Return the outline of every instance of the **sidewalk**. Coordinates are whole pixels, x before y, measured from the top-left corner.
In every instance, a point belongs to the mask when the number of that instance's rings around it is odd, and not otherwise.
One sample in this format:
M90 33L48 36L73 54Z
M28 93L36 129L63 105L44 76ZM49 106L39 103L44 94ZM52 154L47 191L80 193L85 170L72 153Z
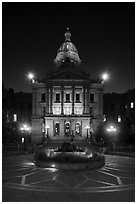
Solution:
M133 157L134 159L135 155L135 152L113 152L109 151L104 154L115 155L120 156Z

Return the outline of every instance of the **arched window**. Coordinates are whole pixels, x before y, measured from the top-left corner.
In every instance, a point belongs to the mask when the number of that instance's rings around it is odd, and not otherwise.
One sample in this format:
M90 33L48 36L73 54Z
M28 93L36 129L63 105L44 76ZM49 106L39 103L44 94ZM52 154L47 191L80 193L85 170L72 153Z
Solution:
M66 122L65 125L65 135L68 136L69 136L70 132L70 122Z
M58 136L60 131L60 127L59 123L56 123L55 126L55 137L57 134Z
M81 126L79 122L77 122L75 126L75 131L76 135L80 135L81 133Z

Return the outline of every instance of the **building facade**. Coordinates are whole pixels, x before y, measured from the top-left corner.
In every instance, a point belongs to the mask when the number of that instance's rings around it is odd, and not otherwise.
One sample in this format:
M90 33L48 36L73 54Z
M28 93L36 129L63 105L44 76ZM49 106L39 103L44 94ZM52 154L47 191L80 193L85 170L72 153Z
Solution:
M115 93L107 93L103 95L103 106L104 118L103 116L104 124L104 128L106 129L108 125L114 124L113 125L118 129L117 136L119 133L119 140L126 143L134 143L135 139L135 89L131 89L126 92L121 94Z
M42 143L43 139L47 137L51 140L61 140L65 141L70 140L71 134L74 134L76 140L85 140L86 136L88 138L91 131L95 133L97 129L99 124L103 122L103 85L102 81L98 79L94 80L90 79L89 75L82 71L80 67L81 61L79 57L78 52L75 46L71 41L71 35L68 29L65 35L65 41L60 47L57 53L57 55L54 61L55 67L53 71L49 72L44 79L32 79L32 137L31 139L32 143L38 144Z

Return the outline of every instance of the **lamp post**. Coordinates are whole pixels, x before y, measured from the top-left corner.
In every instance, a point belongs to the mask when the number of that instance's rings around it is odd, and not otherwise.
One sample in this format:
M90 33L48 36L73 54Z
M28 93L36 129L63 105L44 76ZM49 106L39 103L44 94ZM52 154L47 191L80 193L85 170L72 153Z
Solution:
M26 135L30 133L31 131L31 127L30 126L26 124L22 124L20 128L21 131L23 136L22 139L22 143L24 143L24 151L26 151L27 147L27 140L26 142L27 138L26 140Z
M84 128L87 129L87 140L88 138L88 130L90 129L90 125L89 127L88 125Z
M110 125L107 129L107 131L111 136L115 134L114 133L118 132L117 131L117 128L112 125ZM115 146L114 139L112 145L113 151L115 151Z

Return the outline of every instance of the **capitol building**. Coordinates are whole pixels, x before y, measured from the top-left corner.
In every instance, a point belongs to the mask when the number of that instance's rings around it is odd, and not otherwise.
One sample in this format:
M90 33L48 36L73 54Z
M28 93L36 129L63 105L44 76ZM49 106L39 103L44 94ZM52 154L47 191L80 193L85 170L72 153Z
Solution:
M80 141L84 141L88 136L89 138L91 132L95 134L100 124L103 120L103 85L102 80L98 79L91 79L89 75L83 71L85 67L82 67L80 58L76 47L71 41L71 34L68 28L65 34L65 41L60 47L57 52L56 58L54 60L54 68L42 79L33 79L31 84L32 86L32 129L31 142L37 144L41 144L47 138L52 141L58 140L59 141L66 141L70 140L72 133L75 137L75 140Z

